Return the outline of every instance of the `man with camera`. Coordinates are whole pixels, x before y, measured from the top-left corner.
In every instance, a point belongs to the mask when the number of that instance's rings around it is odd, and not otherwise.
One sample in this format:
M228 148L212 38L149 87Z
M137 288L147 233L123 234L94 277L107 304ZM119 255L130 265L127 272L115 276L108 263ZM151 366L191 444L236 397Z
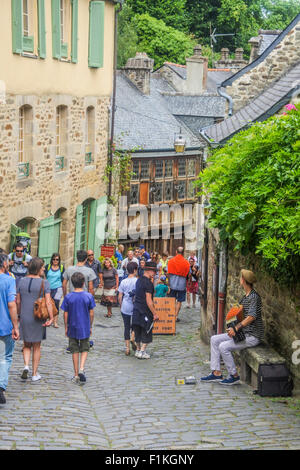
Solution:
M25 249L22 243L17 243L15 251L9 254L9 269L11 273L15 276L16 282L16 286L17 288L19 283L20 279L26 276L28 272L28 264L32 257L24 251Z

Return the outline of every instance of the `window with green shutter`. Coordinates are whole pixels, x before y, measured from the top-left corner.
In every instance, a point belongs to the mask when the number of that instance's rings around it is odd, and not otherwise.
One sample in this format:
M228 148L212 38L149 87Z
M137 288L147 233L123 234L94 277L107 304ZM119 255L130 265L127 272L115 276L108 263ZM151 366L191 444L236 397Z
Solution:
M44 0L11 0L12 12L12 43L13 53L20 54L20 55L33 54L37 55L41 58L45 58L46 54L46 42L45 19L45 9ZM38 33L38 38L34 38L34 34L37 27Z
M77 63L78 57L78 0L51 0L52 16L52 57L59 60L64 59L70 60L74 63ZM71 36L71 48L69 41L68 41Z
M103 67L104 53L104 17L105 5L104 1L91 1L89 5L90 10L89 33L89 40L88 63L89 67L95 68L99 68Z

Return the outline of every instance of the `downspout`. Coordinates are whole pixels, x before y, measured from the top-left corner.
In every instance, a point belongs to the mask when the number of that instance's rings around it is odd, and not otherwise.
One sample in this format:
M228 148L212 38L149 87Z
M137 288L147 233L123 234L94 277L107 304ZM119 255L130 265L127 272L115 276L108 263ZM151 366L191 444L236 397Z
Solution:
M222 86L218 84L217 91L219 95L220 96L224 98L228 101L229 107L228 116L232 116L233 114L233 98L224 91L222 90Z
M221 250L219 256L219 275L218 304L217 327L217 334L220 334L224 332L225 306L226 302L227 280L228 269L227 262L227 246L225 242L222 242L221 246Z
M113 160L113 147L114 135L115 119L116 97L116 84L117 62L117 53L118 21L118 15L122 10L122 6L123 0L113 2L119 4L119 8L115 7L114 36L114 51L113 74L113 88L111 108L111 119L110 134L109 145L108 160L108 164L111 169ZM112 202L111 201L112 189L112 174L110 170L109 174L108 191L108 203Z

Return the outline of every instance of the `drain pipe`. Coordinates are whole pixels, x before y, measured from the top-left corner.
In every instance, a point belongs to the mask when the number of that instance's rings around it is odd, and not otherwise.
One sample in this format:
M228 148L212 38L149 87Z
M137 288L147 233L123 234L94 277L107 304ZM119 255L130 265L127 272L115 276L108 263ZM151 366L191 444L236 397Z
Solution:
M233 108L234 104L233 102L233 98L224 91L222 90L222 86L218 84L217 91L219 95L220 96L224 98L228 101L229 107L228 116L232 116L233 114Z
M218 305L217 328L217 334L220 334L224 332L225 306L226 302L227 277L228 275L227 256L227 246L225 242L222 242L221 249L219 256L219 280Z
M110 168L112 167L113 159L113 144L114 136L115 118L116 96L116 85L117 63L117 53L118 21L118 15L122 10L122 5L124 0L120 0L118 1L114 1L115 4L119 4L119 8L115 7L114 42L114 52L113 75L113 88L111 110L111 114L110 137L110 142L108 156L108 163ZM111 203L112 187L112 174L110 171L109 175L108 190L108 202Z

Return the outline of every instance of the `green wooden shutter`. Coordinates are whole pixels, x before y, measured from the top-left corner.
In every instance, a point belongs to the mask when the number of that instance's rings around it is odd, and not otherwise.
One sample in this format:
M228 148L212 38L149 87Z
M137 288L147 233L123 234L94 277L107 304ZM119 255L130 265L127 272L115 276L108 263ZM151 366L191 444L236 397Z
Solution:
M44 260L46 264L49 263L53 253L58 252L59 250L60 227L61 219L54 218L54 216L50 216L40 222L39 233L39 237L38 256Z
M79 249L80 251L81 243L82 228L83 210L83 205L79 205L76 209L76 220L75 233L74 252L74 258L75 264L77 261L76 254Z
M45 5L44 0L38 0L38 47L39 57L45 60L46 56L46 37L45 16Z
M52 54L53 58L57 59L61 59L61 40L60 19L60 0L51 0L52 12Z
M13 224L11 224L10 237L10 252L12 252L15 244L16 242L16 237L22 230L21 228Z
M71 60L74 64L78 62L78 0L72 0L72 38L71 43L72 41L71 50Z
M20 54L23 52L23 4L22 0L12 0L11 7L12 5L12 44L13 52Z
M97 202L98 201L94 200L90 202L90 214L89 218L88 237L88 249L94 250L95 237L96 221Z
M107 218L107 196L103 196L95 202L97 206L96 213L95 233L94 246L95 258L97 259L100 255L100 247L104 244L105 240L105 233Z
M89 6L90 10L89 33L89 46L88 63L89 67L98 68L103 67L104 47L104 17L105 3L102 1L91 1Z

